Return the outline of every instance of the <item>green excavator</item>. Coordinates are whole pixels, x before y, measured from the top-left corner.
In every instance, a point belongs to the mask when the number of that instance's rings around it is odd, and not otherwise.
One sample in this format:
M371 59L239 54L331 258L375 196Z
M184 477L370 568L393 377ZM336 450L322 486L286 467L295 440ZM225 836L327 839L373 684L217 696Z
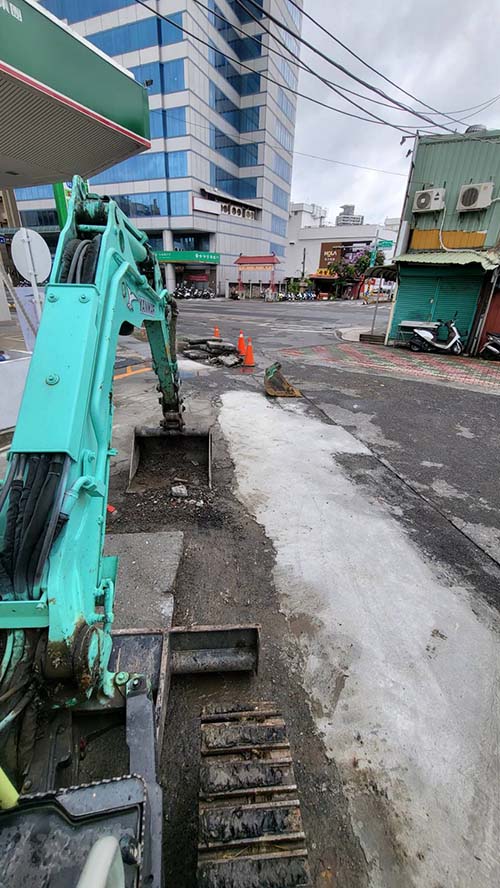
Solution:
M257 670L258 626L113 630L117 557L103 555L113 426L113 374L118 337L144 325L151 349L161 403L161 422L155 434L166 441L184 433L175 340L177 308L163 286L160 269L144 234L134 227L113 200L89 193L84 181L75 176L67 221L61 232L0 497L0 886L98 887L162 886L162 794L158 774L170 675L208 672ZM239 704L209 708L202 714L198 886L300 886L309 884L307 856L286 726L274 704ZM82 775L83 755L98 738L104 753L96 764L103 772ZM123 772L109 771L109 760L118 758L117 730L123 738Z

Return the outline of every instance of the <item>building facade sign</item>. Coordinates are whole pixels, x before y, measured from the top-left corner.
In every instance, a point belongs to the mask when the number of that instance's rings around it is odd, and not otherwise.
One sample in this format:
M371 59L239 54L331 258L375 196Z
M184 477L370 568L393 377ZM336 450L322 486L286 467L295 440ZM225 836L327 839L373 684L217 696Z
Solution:
M323 242L321 245L319 267L326 269L331 265L341 260L342 253L342 249L341 245L329 242Z
M186 263L220 264L220 254L214 252L192 251L172 251L158 251L154 254L159 262Z

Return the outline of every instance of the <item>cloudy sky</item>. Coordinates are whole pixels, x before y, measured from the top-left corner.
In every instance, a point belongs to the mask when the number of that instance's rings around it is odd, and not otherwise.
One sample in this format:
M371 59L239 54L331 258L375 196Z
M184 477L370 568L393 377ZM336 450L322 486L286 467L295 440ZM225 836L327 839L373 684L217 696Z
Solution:
M448 112L471 107L500 94L500 70L498 60L499 21L493 0L354 0L348 3L326 0L304 0L305 10L360 56L406 90L435 108ZM406 175L400 176L366 171L295 155L292 200L316 203L327 207L332 221L343 203L354 203L367 222L382 222L386 216L400 216L409 161L405 156L413 141L400 145L401 134L391 128L358 121L299 99L295 143L296 151ZM328 56L403 103L425 110L361 64L304 18L303 36ZM299 90L329 104L360 113L310 74L301 71ZM356 90L356 83L303 47L302 60L327 79ZM360 103L390 122L425 126L426 122L366 101ZM492 128L500 126L500 100L485 111L479 111L457 128L461 131L470 123L481 122ZM360 88L359 92L381 98ZM459 119L471 113L456 114Z

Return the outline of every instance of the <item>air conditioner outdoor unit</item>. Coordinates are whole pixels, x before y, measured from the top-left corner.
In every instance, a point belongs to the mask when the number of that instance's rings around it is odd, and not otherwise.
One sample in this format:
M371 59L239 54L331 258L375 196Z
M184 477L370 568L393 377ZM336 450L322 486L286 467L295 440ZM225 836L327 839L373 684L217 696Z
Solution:
M413 204L413 212L416 213L430 212L443 209L445 202L445 188L431 188L420 191L416 191Z
M457 206L457 212L463 212L479 210L489 207L492 201L492 196L494 185L491 181L486 183L468 184L463 186L460 190Z

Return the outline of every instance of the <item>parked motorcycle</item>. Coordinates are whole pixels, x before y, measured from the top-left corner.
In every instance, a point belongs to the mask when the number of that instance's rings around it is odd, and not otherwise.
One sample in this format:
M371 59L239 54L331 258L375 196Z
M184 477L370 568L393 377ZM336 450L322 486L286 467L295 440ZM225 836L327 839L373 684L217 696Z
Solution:
M445 322L438 320L439 327L434 331L423 328L415 328L410 343L410 349L415 352L424 351L434 351L457 355L463 354L464 346L459 332L453 319ZM448 335L446 340L441 340L438 338L440 327L445 326L448 330Z
M479 353L480 357L487 360L500 360L500 333L491 333L487 332L487 338Z

